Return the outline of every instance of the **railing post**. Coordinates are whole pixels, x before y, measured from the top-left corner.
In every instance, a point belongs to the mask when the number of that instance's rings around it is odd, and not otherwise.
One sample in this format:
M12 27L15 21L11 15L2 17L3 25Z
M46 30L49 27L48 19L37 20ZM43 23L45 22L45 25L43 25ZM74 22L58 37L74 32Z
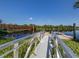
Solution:
M30 45L27 50L25 55L24 58L27 58L31 48L34 42L33 42L35 38L32 38Z
M14 56L13 54L14 58L18 58L18 43L15 43L14 46L14 52L13 50Z
M73 39L76 40L76 24L74 22L73 27Z
M37 40L35 43L35 49L37 45Z
M53 47L50 46L51 42L51 37L49 35L48 44L48 58L51 58L51 48Z
M58 42L56 37L55 41L56 45L56 57L59 58L60 58L59 54L58 50L59 52L58 47Z

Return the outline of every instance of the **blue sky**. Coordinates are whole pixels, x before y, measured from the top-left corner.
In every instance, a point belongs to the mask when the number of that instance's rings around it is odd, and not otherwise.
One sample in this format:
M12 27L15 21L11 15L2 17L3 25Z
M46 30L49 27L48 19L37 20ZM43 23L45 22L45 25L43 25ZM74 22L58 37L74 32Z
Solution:
M46 24L57 25L61 24L68 25L72 25L75 21L78 25L79 21L79 9L74 9L73 6L75 2L75 0L0 0L0 17L3 21L5 23L20 24L31 24L29 23L42 25Z

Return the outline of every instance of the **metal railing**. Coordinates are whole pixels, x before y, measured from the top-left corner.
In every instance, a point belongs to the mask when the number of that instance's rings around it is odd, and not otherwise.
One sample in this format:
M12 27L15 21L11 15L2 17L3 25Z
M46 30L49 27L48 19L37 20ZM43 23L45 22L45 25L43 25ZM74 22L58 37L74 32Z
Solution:
M57 41L59 47L60 46L60 48L62 48L63 49L63 52L62 52L65 55L61 57L67 57L67 58L77 58L77 56L75 54L63 41L62 39L59 38L57 35L56 41ZM61 52L61 51L60 52Z
M29 44L29 45L26 51L25 52L24 58L27 58L29 56L30 52L31 51L32 53L31 49L33 48L31 47L35 48L36 48L36 47L38 43L39 40L39 43L42 38L43 38L44 34L45 33L40 32L38 33L36 33L22 38L14 40L10 42L0 45L0 50L6 49L8 47L12 45L13 45L12 49L8 51L1 55L0 54L0 58L2 58L7 55L11 53L12 51L13 53L13 57L15 58L19 58L19 51L20 47L25 46L23 45L27 42L22 42L22 44L19 44L19 42L27 39L27 38L31 38L32 39L28 42ZM59 38L58 35L54 34L48 37L48 48L47 57L50 58L77 58L77 57L71 49L64 43L62 39ZM53 54L51 53L54 52ZM52 42L53 40L53 44ZM52 50L53 48L53 52ZM37 38L37 39L36 40L36 38ZM34 47L33 46L34 45Z
M31 48L34 43L37 44L37 42L35 38L37 37L40 42L41 36L41 32L37 32L39 33L35 33L22 38L13 40L13 41L0 45L0 50L6 49L8 47L12 45L13 45L13 48L10 50L1 55L0 54L0 58L2 58L7 55L11 53L12 52L13 52L13 56L14 58L18 58L19 57L18 54L19 56L19 51L18 51L20 47L24 45L24 43L25 43L27 42L23 42L23 43L19 45L19 42L24 40L28 38L32 38L32 39L29 43L29 45L27 49L26 53L24 57L27 57Z
M52 38L55 43L54 45L56 50L55 56L56 54L55 58L77 58L76 54L63 42L63 40L58 37L58 35L53 33L53 34Z

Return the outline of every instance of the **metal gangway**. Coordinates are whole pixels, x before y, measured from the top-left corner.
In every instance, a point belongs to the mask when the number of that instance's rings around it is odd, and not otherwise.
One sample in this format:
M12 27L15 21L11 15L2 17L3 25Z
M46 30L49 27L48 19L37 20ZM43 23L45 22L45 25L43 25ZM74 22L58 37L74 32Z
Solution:
M60 39L56 33L50 33L49 35L45 35L45 32L37 32L39 33L34 33L25 37L18 39L12 41L4 44L0 45L0 51L4 49L4 50L9 47L10 49L2 54L2 56L0 53L0 58L7 58L4 56L10 55L8 54L12 54L12 57L10 58L77 58L76 54L74 54L74 52L64 43L62 39ZM26 46L24 49L24 53L22 55L24 56L20 57L22 56L19 56L21 51L20 49L24 47L22 46Z

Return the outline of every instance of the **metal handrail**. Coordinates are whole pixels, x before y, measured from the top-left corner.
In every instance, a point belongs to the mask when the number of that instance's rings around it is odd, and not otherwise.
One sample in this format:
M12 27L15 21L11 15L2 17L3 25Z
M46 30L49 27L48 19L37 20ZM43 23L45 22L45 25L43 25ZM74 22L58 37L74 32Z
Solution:
M0 50L4 49L9 46L13 45L15 43L25 39L33 36L33 33L32 35L28 35L28 36L22 38L16 39L7 43L0 45Z
M59 56L59 58L63 58L63 57L62 53L61 52L59 48L59 45L61 47L64 53L63 53L65 56L64 57L67 58L77 58L77 55L70 49L72 48L70 48L65 44L61 38L59 38L58 34L57 34L54 32L52 32L51 35L52 35L52 39L53 39L55 43L56 49L56 51L57 49L56 54L57 59ZM57 57L57 50L58 51L58 55Z
M40 33L42 32L36 32L38 33L34 33L30 35L17 39L14 40L1 45L0 46L0 50L1 50L11 45L13 45L13 44L22 40L24 40L30 37L32 37L36 34Z
M18 55L16 57L16 54L18 54L18 53L17 49L23 45L24 44L22 44L18 46L17 43L22 40L24 40L28 38L32 37L38 34L38 33L42 33L40 32L36 33L35 33L22 38L17 39L4 44L0 45L0 50L4 49L12 45L15 45L13 46L15 47L1 55L0 58L1 58L5 56L13 51L14 51L15 55L14 54L14 58L15 56L17 59Z
M77 57L71 49L64 43L62 39L60 39L57 35L56 38L58 42L59 45L60 43L60 45L63 49L66 54L67 57L70 58L77 58Z

